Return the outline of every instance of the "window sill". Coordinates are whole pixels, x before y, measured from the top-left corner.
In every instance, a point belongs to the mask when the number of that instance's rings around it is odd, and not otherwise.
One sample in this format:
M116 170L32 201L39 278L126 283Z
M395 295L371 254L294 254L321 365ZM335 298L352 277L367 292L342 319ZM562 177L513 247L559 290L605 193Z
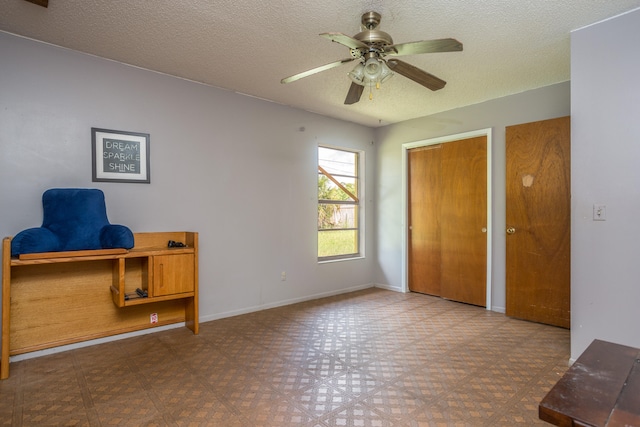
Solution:
M357 256L349 257L332 259L324 260L320 260L319 259L318 264L325 264L338 262L349 261L365 259L365 256L359 255Z

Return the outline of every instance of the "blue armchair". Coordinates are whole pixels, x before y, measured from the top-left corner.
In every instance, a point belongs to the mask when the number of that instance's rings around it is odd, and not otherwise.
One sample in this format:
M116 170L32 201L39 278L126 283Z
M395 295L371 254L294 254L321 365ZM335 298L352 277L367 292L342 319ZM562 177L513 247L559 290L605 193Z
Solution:
M43 208L43 223L41 227L26 229L17 234L11 241L11 256L30 253L65 251L120 248L131 249L134 245L134 235L128 227L121 225L110 224L107 218L105 200L103 192L98 189L85 189L63 188L46 190L42 196Z

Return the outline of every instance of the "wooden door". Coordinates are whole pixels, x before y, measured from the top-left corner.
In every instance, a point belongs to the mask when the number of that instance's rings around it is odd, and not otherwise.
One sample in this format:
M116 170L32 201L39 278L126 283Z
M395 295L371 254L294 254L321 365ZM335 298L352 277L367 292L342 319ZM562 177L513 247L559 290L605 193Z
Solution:
M193 292L195 287L194 274L194 254L178 254L176 255L166 255L154 256L153 291L153 296L163 296L189 292Z
M441 196L441 145L433 145L409 150L408 155L408 190L409 196L408 222L410 226L408 242L409 247L408 254L409 265L408 280L410 291L440 296L441 292L440 200Z
M486 136L408 150L409 192L409 270L409 290L435 295L454 300L482 306L486 306L486 291L487 163Z
M442 297L481 306L486 306L487 220L487 151L486 136L451 142L444 144L442 160L442 206L441 213L442 281Z
M506 222L507 226L506 245L506 314L518 318L569 328L570 324L570 117L506 127Z

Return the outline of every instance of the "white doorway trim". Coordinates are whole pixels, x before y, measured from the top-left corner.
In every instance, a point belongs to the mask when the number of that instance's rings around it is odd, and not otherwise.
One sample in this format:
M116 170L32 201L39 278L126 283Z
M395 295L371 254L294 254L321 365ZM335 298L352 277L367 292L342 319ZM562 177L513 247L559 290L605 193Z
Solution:
M486 309L491 311L492 301L492 272L491 268L492 264L492 158L492 127L474 131L402 144L402 217L403 221L402 246L402 271L401 284L403 293L409 292L408 283L408 189L408 150L415 148L472 138L486 136L487 140L487 228L486 293Z

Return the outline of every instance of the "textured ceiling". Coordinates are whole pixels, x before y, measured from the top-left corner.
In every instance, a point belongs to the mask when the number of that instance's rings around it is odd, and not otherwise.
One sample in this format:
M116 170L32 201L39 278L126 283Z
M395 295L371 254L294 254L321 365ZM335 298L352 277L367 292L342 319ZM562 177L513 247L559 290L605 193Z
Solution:
M639 7L640 0L360 0L264 0L50 0L48 9L22 0L1 0L0 5L0 30L141 67L373 127L427 115L568 80L570 76L570 31ZM351 63L284 85L280 83L281 78L350 56L349 49L317 35L324 32L340 32L351 36L360 31L360 16L369 10L383 14L379 29L390 34L396 43L452 37L463 43L465 51L404 56L403 60L448 81L444 89L433 92L397 74L373 92L373 100L369 100L367 88L359 103L348 106L343 104L350 82L346 74L356 63Z

